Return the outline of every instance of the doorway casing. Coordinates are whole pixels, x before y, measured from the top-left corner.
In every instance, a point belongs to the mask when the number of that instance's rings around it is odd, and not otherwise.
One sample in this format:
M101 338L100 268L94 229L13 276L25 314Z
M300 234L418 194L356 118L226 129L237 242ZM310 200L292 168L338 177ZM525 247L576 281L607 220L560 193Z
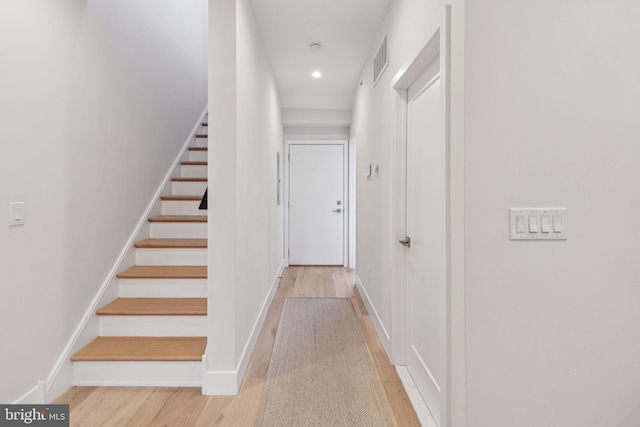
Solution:
M391 308L391 360L394 365L406 364L407 322L407 285L404 272L405 252L398 241L406 237L406 176L407 166L406 157L408 102L408 88L433 60L439 55L442 86L443 136L446 147L446 215L447 219L446 242L446 344L445 368L446 376L443 395L441 427L462 427L466 424L464 412L465 402L465 319L464 266L464 130L463 87L462 78L463 56L462 41L458 42L456 51L452 51L451 5L445 5L420 49L397 73L391 84L393 88L393 123L394 137L393 156L392 263L393 270L392 275L393 282ZM461 67L453 74L451 64L452 60ZM456 36L463 33L463 23L459 22Z

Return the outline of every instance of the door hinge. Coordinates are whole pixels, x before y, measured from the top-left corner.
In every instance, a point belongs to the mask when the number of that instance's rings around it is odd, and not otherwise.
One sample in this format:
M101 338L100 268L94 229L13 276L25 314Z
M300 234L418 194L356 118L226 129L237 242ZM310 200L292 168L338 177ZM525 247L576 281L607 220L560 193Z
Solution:
M288 155L288 161L290 161L290 152Z

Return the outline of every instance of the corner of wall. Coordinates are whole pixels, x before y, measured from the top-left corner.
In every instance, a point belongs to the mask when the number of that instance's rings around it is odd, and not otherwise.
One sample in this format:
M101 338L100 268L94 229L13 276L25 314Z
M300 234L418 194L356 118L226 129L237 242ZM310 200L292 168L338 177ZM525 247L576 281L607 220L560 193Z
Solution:
M206 369L207 363L207 355L203 355L203 389L202 391L204 395L235 395L239 392L240 386L244 380L245 374L267 314L276 291L281 277L285 267L285 260L283 259L272 282L270 289L264 300L258 317L254 325L235 370L231 371L210 371Z

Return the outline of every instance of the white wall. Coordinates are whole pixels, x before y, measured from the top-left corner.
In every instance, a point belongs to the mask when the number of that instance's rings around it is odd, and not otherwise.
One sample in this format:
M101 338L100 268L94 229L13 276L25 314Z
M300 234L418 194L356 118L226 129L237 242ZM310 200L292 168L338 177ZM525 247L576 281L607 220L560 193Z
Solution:
M350 132L350 127L352 119L352 111L343 109L320 109L298 108L284 108L282 111L282 117L285 139L291 140L296 139L310 140L323 139L348 139Z
M182 2L141 0L93 1L5 0L0 5L0 49L2 56L0 75L0 138L3 142L0 160L0 266L2 286L0 302L0 342L0 402L13 402L32 389L38 380L45 379L106 276L206 104L206 3L202 0ZM26 225L8 228L8 205L12 201L26 201ZM71 385L70 376L61 379Z
M207 355L207 375L205 379L205 394L235 394L241 383L251 352L270 302L283 261L283 205L277 206L276 175L276 153L280 152L283 161L283 138L281 109L276 84L247 0L227 1L210 0L210 31L209 120L210 124L209 185L209 344Z
M635 225L640 196L637 183L640 179L640 127L636 112L640 111L640 59L634 42L640 38L640 4L632 0L611 2L474 0L465 3L464 106L465 201L464 272L466 293L466 425L475 427L584 426L632 427L640 425L640 324L639 251L640 231ZM424 0L401 0L394 3L387 17L391 63L381 83L373 90L369 67L363 71L364 83L356 95L352 133L358 143L358 247L357 272L385 328L390 331L390 236L392 110L390 80L419 43L423 43L430 18L440 2ZM563 206L569 209L569 240L565 242L510 242L508 236L508 208L512 206ZM379 162L380 173L365 180L362 171L364 162Z
M638 53L640 2L629 0L609 2L480 0L467 3L466 51L466 247L468 426L539 426L624 427L640 425L640 286L640 230L636 225L640 199L640 119L640 57ZM507 207L522 206L566 206L569 213L569 239L565 242L509 242L507 228Z
M356 88L351 139L356 139L356 215L357 238L356 273L375 310L374 315L383 329L381 339L388 349L391 332L392 270L391 253L396 240L392 234L391 214L393 197L392 188L393 140L393 103L391 82L400 69L425 44L440 16L439 12L444 4L443 0L402 0L393 2L384 20L375 44L371 49L377 49L384 32L388 30L390 64L378 83L374 88L372 66L373 50L362 73L362 84ZM379 170L367 178L364 173L365 163L378 164Z
M249 339L257 317L283 260L283 205L277 206L276 181L276 152L283 154L283 136L281 110L276 84L248 0L238 1L238 94L238 104L237 167L236 171L237 189L237 281L238 310L236 314L238 328L237 353L241 352Z
M385 18L362 74L362 85L356 88L351 140L356 140L356 208L357 222L356 277L382 344L394 363L406 363L402 358L400 312L392 313L392 303L400 300L399 284L393 274L393 256L399 245L397 241L403 237L396 232L400 227L393 223L394 181L394 131L393 127L394 105L392 81L400 71L410 63L425 45L434 31L444 21L444 4L452 4L451 31L451 93L451 109L457 113L452 118L451 138L456 141L455 159L461 158L460 148L463 143L463 88L462 84L464 35L464 0L402 0L393 2ZM464 425L465 408L464 311L464 272L457 271L451 277L451 312L449 316L450 328L455 331L450 346L455 353L451 360L452 372L446 382L451 386L442 393L447 396L447 415L452 425ZM374 88L372 64L375 51L386 32L388 36L389 50L389 65ZM451 250L456 256L456 266L463 263L464 251L463 247L464 237L458 229L452 233ZM463 177L457 170L451 181L452 191L459 195L463 186ZM378 170L366 178L364 169L366 162L378 166ZM455 205L456 213L464 211L458 198ZM457 223L462 223L464 218L456 217Z

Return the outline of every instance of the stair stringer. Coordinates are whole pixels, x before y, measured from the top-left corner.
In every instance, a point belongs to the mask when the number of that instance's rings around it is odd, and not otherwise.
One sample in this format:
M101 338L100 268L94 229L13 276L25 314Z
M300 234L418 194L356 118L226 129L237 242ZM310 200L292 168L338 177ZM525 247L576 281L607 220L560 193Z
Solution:
M183 145L183 146L148 205L112 267L61 353L45 380L39 382L38 387L42 390L39 394L40 403L44 404L52 401L73 386L74 370L71 355L86 345L98 335L99 327L96 311L100 307L118 296L119 281L117 277L118 272L135 265L135 250L134 243L149 236L150 226L147 218L161 214L161 197L171 193L171 178L179 176L180 168L180 162L185 160L188 156L188 148L196 144L196 135L204 119L208 113L208 105L203 111Z

